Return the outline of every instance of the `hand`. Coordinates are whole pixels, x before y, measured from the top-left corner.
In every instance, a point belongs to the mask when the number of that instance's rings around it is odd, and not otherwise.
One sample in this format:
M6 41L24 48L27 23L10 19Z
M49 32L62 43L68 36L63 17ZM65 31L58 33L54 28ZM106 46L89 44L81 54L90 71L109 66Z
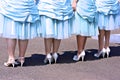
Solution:
M76 0L74 0L72 4L72 7L75 12L76 10L77 3Z

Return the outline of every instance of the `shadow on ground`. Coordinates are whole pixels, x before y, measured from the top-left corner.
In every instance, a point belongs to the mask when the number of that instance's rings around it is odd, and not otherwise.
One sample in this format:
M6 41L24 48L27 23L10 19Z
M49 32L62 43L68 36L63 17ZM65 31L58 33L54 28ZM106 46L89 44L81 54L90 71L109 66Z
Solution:
M45 59L45 55L41 54L40 54L34 53L36 54L33 54L29 57L27 57L25 58L26 62L25 60L26 64L25 62L26 66L36 66L47 65L42 61ZM63 54L59 54L59 58L58 59L57 64L61 64L65 63L69 64L70 63L74 63L76 62L72 60L73 56L77 54L77 51L63 51L64 53ZM100 58L96 58L95 59L94 54L97 53L97 49L87 49L86 51L86 55L84 60L86 61L90 61L104 59L103 57L102 59L102 55ZM115 47L117 46L112 46L111 45L110 50L111 48L110 57L120 56L120 46Z

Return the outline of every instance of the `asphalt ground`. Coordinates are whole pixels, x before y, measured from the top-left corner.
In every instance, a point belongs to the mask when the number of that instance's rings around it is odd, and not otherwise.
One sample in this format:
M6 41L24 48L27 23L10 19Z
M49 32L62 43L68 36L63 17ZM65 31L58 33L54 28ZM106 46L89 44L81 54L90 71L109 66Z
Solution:
M55 64L50 64L52 65L46 64L44 64L43 61L45 57L44 47L44 43L43 38L38 38L30 40L29 43L25 57L25 66L21 67L19 66L14 68L12 67L6 67L2 64L6 61L7 61L8 56L7 51L6 40L2 38L0 38L0 80L120 80L120 45L115 43L110 43L110 50L111 48L110 57L108 58L95 58L93 55L97 52L98 46L97 40L91 39L93 38L88 38L86 45L85 51L86 51L85 61L84 62L80 61L76 62L72 60L72 57L77 53L76 51L77 49L76 40L75 36L72 36L72 37L68 39L62 40L59 50L59 55L58 62ZM17 59L18 53L18 47L16 47L16 50L15 55ZM120 31L120 30L116 30L111 33L119 33Z

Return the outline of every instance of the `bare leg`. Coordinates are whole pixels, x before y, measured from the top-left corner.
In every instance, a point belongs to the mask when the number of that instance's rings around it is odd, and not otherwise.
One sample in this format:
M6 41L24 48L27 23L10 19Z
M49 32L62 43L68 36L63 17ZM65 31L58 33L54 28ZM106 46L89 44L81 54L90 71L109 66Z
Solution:
M54 39L53 42L53 53L52 51L53 55L52 53L53 58L55 61L56 64L58 58L58 54L57 54L61 41L60 39Z
M100 50L102 50L104 47L104 41L105 31L103 30L99 30L99 34L100 33L98 37L99 49Z
M44 38L45 49L46 57L44 60L44 64L45 63L49 62L50 65L52 61L52 57L50 53L51 53L51 49L53 44L53 38Z
M102 55L104 58L106 51L104 47L104 40L105 34L105 30L99 30L99 34L100 33L98 37L99 48L98 53L94 54L94 56L98 58L99 57Z
M106 50L107 57L109 57L110 50L109 46L110 34L110 30L106 31L105 32L105 46L104 46Z
M9 57L8 61L10 59L14 59L14 56L16 44L16 39L6 39L7 43L7 49Z
M79 54L84 50L87 38L88 37L78 35L76 36L77 40L78 53Z
M53 38L44 38L45 50L46 55L50 53L51 53L51 48L53 44Z
M22 68L24 62L24 58L28 44L28 40L18 40L19 52L19 59L18 59L21 65Z
M105 48L109 47L110 34L110 29L109 31L105 31L105 47L104 45Z
M26 50L28 45L28 40L18 40L19 50L19 57L24 57L25 55Z
M58 52L59 47L61 42L61 40L55 39L53 41L53 53Z
M79 61L81 57L83 62L85 54L85 51L84 50L87 39L87 38L88 37L84 36L77 35L76 37L77 41L77 45L78 51L77 56L76 54L73 58L74 61Z
M15 59L14 56L16 44L16 39L6 39L7 43L7 47L8 55L8 61L3 64L8 67L11 65L14 67L15 63Z

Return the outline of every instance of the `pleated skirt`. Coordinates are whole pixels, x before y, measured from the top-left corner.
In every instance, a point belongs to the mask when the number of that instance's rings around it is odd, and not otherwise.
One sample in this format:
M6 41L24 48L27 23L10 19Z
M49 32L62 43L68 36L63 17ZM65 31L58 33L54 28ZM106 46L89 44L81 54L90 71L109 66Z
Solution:
M72 34L76 35L87 36L94 36L98 35L98 27L96 26L97 22L93 21L95 22L90 22L86 19L82 18L76 11L75 14L75 15L73 19L72 28Z
M120 24L120 15L119 14L111 15L112 14L105 15L101 13L98 13L98 26L100 30L114 30L119 28Z
M38 33L40 37L47 38L61 39L65 39L70 37L71 35L72 23L72 19L65 20L61 20L55 19L45 16L40 16L41 21L39 22L41 22L39 26L39 33Z
M37 25L39 25L39 21L34 22L36 23L24 22L18 22L11 19L1 14L0 15L0 36L4 38L19 39L25 40L26 39L32 39L38 36L37 32L38 30L37 29Z

